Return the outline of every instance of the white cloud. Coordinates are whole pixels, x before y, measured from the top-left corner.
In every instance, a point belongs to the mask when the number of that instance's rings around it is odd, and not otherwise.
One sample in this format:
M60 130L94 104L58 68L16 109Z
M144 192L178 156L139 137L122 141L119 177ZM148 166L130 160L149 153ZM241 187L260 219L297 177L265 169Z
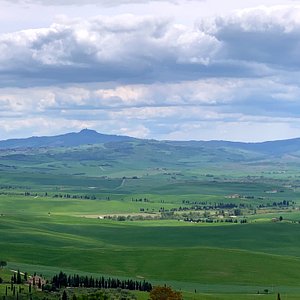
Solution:
M101 84L91 85L81 85L61 87L10 88L6 88L0 89L0 108L2 112L18 112L35 114L40 113L48 114L52 111L59 113L60 111L97 110L109 110L113 111L124 108L155 108L159 109L163 107L206 106L222 105L231 101L232 94L244 84L238 81L228 80L220 80L210 79L190 82L168 83L169 84L157 83L152 84L116 85L113 87L106 87Z
M19 89L0 89L0 99L1 121L6 134L13 134L18 136L20 132L32 132L37 135L53 134L70 130L79 130L83 128L92 128L102 132L132 135L137 137L170 139L178 137L182 139L185 134L186 139L217 139L252 140L257 135L256 141L264 138L270 140L268 128L273 124L275 128L279 128L271 136L283 137L283 128L289 130L288 137L295 136L295 132L300 129L296 126L300 117L299 89L296 85L284 84L276 79L230 79L220 78L190 82L146 84L105 86L101 85L79 85L71 87L50 87ZM250 128L257 128L259 123L264 130L254 132Z
M229 16L215 18L208 23L199 23L199 29L216 37L223 44L223 59L227 60L231 59L239 61L246 61L268 65L272 68L282 68L299 69L300 65L300 61L299 56L295 53L299 53L300 13L300 6L285 6L263 7L248 9L238 11Z
M135 83L168 82L185 80L187 81L210 77L264 77L278 74L284 70L291 72L299 71L300 65L299 51L300 47L300 7L292 7L260 8L240 11L228 16L205 20L195 28L177 24L165 19L147 16L139 17L131 15L125 15L114 17L96 17L88 20L78 19L66 20L54 24L48 28L21 31L0 36L0 76L2 86L25 86L63 84L86 82L108 82Z
M105 6L116 6L126 4L131 4L133 3L138 4L142 4L152 2L169 2L173 3L178 4L180 0L67 0L62 1L58 0L9 0L9 2L14 3L22 4L26 5L31 4L35 4L51 6L62 6L75 5L82 6L86 5L95 4ZM182 0L181 1L181 2L186 1L195 1L193 0Z
M220 46L216 38L199 31L191 29L185 26L173 24L164 19L149 17L136 17L128 15L111 18L105 17L99 17L88 20L71 20L64 23L54 24L49 28L30 30L7 34L0 36L0 46L1 52L0 61L1 65L0 70L3 85L45 85L55 83L123 81L139 82L160 80L165 81L197 77L197 72L208 65L219 50Z
M0 35L0 102L2 134L19 134L31 131L35 134L50 134L89 127L103 132L120 133L142 137L158 138L256 140L278 138L287 137L296 136L299 129L296 125L300 117L299 88L300 59L298 54L300 45L300 6L280 7L269 8L263 7L238 11L228 16L202 20L196 27L179 24L165 18L127 15L112 17L100 16L88 19L62 19L49 27ZM263 130L259 131L259 124ZM275 130L271 132L272 125Z

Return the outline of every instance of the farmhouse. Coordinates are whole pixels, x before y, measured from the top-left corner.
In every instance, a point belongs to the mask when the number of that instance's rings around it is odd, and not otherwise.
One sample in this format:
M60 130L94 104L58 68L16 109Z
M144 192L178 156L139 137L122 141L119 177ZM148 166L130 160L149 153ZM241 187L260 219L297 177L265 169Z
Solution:
M28 284L31 284L33 286L38 286L40 288L44 285L46 284L46 280L40 276L34 275L36 276L29 276L28 279Z

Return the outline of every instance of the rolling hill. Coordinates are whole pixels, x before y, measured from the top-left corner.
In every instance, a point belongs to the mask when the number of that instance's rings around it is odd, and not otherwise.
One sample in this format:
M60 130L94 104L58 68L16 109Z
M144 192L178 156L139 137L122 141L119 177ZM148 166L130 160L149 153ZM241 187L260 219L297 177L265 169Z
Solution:
M164 153L175 154L179 152L184 156L188 156L202 152L208 153L213 156L226 153L235 155L231 159L235 160L239 157L244 158L249 155L259 159L270 156L279 157L288 155L296 158L300 157L300 138L255 143L233 142L220 140L202 141L163 141L139 139L127 136L102 134L93 130L85 129L79 132L75 132L54 136L33 137L18 139L10 139L0 141L0 150L14 149L41 148L76 147L86 145L110 144L109 148L118 148L119 153L125 152L136 143L140 148L147 147L149 151L154 151L158 150Z
M110 135L102 134L93 130L85 129L77 133L74 132L55 136L32 137L20 139L12 139L0 141L0 149L10 149L31 148L54 147L71 147L89 144L97 144L109 142L124 142L136 140L134 138L126 136Z

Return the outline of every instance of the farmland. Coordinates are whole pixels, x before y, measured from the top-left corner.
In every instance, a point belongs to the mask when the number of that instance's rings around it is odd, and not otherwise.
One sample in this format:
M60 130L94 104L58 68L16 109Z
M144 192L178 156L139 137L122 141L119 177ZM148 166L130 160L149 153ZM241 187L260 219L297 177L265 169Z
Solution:
M167 143L135 142L81 146L70 148L50 148L1 150L0 163L1 174L0 183L0 258L8 262L6 271L19 269L30 273L37 272L49 277L61 270L70 273L93 274L124 278L141 278L156 284L167 284L184 292L185 299L255 299L257 293L265 299L274 299L278 292L295 300L300 294L300 229L298 159L295 155L292 161L281 156L271 156L242 149L222 148L209 149L172 145ZM143 298L143 294L138 292L138 297Z

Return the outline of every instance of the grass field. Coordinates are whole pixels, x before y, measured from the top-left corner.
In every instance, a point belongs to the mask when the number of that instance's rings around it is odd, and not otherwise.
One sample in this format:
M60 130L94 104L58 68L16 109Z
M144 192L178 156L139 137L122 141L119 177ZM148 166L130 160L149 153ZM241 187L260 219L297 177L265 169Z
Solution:
M281 292L281 299L300 299L300 200L299 182L296 170L297 165L248 162L242 166L232 161L226 161L227 152L220 164L209 162L208 158L197 153L190 157L183 157L178 149L175 162L167 156L168 148L162 152L164 162L155 159L138 162L138 157L151 156L151 151L147 154L144 149L138 154L135 148L122 149L106 149L104 154L87 146L68 153L64 150L40 150L36 155L4 152L0 158L0 259L8 262L7 273L10 269L41 273L49 276L61 270L71 273L96 274L126 278L146 279L156 284L168 284L183 292L186 299L276 299L277 292ZM180 213L208 214L217 220L216 213L222 211L227 216L234 212L228 208L192 210L196 203L212 207L219 203L241 205L242 213L247 220L247 224L217 222L207 223L179 222L180 215L171 219L124 221L118 221L102 218L109 215L116 216L139 215L160 216L161 211L175 211L184 206L187 210ZM291 205L282 208L272 204L291 200ZM137 154L136 163L132 159L124 160L124 153L130 157ZM139 299L146 299L147 295L139 293ZM284 219L280 222L271 222L280 217ZM231 198L227 195L240 195L236 198ZM267 289L271 295L263 293Z
M242 292L245 287L254 286L264 287L277 286L294 287L298 285L300 278L299 270L300 266L299 248L300 244L298 224L281 223L277 224L265 223L238 225L216 226L194 225L188 224L183 227L179 221L162 221L158 224L154 221L145 221L140 223L130 222L117 222L61 215L41 216L26 213L16 216L4 216L0 218L1 248L1 255L14 264L22 263L44 266L43 274L48 267L57 267L65 269L126 277L143 278L163 283L171 283L178 288L187 289L193 289L203 285L212 285L217 290L222 290L222 286L236 284Z

